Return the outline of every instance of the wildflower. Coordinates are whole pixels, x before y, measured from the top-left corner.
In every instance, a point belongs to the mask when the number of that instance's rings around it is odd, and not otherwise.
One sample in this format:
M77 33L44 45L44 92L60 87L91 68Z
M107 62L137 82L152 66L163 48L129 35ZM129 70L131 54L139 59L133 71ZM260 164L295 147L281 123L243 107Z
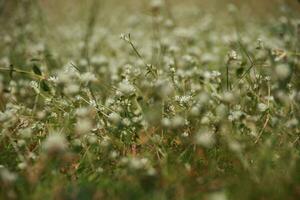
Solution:
M129 82L128 80L123 80L123 81L119 83L119 87L118 87L120 91L121 92L126 95L129 95L135 92L135 90L134 86L130 83Z
M152 176L156 175L157 172L156 171L153 167L151 167L147 170L147 174L150 176Z
M93 126L91 120L89 118L85 118L83 119L79 119L76 124L75 127L76 132L80 135L85 134L91 131L91 130Z
M94 76L96 75L90 72L87 72L81 75L81 80L84 82L88 83L89 82L93 82L97 81L96 77Z
M88 136L87 139L90 144L94 144L97 142L97 138L96 135L92 134Z
M93 56L91 59L91 63L94 65L103 65L108 63L108 61L106 57L101 55L99 56Z
M289 121L287 121L285 125L289 128L296 127L299 123L298 119L294 118L290 119Z
M130 126L131 124L131 123L130 119L126 118L125 118L122 120L122 124L126 126Z
M48 79L49 82L58 83L58 77L56 76L50 76Z
M231 111L229 117L228 115L228 119L231 121L234 121L240 119L240 116L241 118L244 114L242 111L238 110L234 111Z
M67 142L65 138L62 134L54 133L53 133L49 135L43 143L43 149L47 152L51 154L54 153L59 153L64 152L67 148Z
M41 93L40 92L39 85L36 81L31 81L30 84L30 86L34 89L37 94Z
M161 8L163 4L162 0L152 0L151 3L151 7L154 13L155 12L157 12L160 8L161 10Z
M226 92L223 94L223 98L222 99L227 103L233 103L235 99L235 97L233 93L231 92Z
M22 138L30 138L32 134L32 129L30 128L26 128L21 130L20 131L19 133Z
M263 103L259 103L258 106L257 106L259 111L261 112L265 112L268 108L268 106L267 105Z
M233 50L231 50L228 54L228 58L230 61L235 60L239 59L238 58L237 52Z
M210 118L207 116L205 116L201 118L201 124L209 124L210 122Z
M26 168L27 166L28 165L24 162L22 162L18 164L18 168L22 170Z
M64 88L64 92L67 94L74 94L78 92L79 92L80 88L79 85L78 85L74 83L71 83L65 86L67 87Z
M257 41L257 45L256 49L263 49L264 45L262 39L259 38Z
M193 116L198 116L199 115L201 110L199 106L193 106L190 111L190 114Z
M165 127L169 127L171 124L171 120L167 118L164 118L161 120L161 124Z
M243 149L242 148L241 144L235 141L230 141L228 144L230 149L234 152L239 152Z
M114 124L118 124L121 120L121 118L119 114L117 113L113 112L109 114L108 117L109 121L113 122Z
M186 131L182 133L182 137L188 137L189 135L190 134Z
M88 107L80 107L82 108L77 108L75 112L78 117L87 117L88 116L90 112L90 108Z
M201 131L196 134L195 140L196 144L200 145L204 147L210 148L214 145L215 141L215 139L213 133L210 132L206 130L205 131Z
M10 183L14 182L17 178L17 175L16 174L9 171L8 169L4 168L2 169L0 169L0 174L2 181L6 183Z
M99 173L103 173L104 171L105 170L101 167L99 167L95 170Z
M209 196L208 200L227 200L228 199L225 192L224 191L220 191L218 192L214 192L211 194Z
M282 64L278 65L275 68L275 72L277 76L280 80L283 80L287 78L290 74L291 73L290 70L289 66Z
M172 119L171 123L172 127L176 128L177 127L183 126L185 122L184 118L180 116L176 116Z

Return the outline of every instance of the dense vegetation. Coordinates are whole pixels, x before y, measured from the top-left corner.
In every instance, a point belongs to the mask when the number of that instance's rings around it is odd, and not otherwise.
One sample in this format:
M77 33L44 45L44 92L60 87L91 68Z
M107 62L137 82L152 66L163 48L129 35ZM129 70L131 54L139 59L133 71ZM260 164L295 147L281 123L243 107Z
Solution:
M95 0L86 5L78 5L70 18L67 13L53 14L37 1L11 1L6 10L1 9L0 54L0 199L205 199L212 200L247 199L300 199L300 107L300 17L287 3L281 6L277 13L253 16L234 4L223 4L214 11L190 4L177 6L169 1L148 1L138 13L130 8L119 9L116 2L101 10L101 1Z

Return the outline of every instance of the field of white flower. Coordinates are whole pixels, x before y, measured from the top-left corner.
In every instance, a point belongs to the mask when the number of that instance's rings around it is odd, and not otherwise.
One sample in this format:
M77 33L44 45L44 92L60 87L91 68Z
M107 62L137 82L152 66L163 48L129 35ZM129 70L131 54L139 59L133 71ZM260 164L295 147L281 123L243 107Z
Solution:
M167 199L182 200L189 199L222 200L258 199L287 200L300 199L300 11L300 3L296 1L273 1L244 4L239 1L200 1L190 0L186 2L166 0L138 1L134 0L122 1L91 0L79 1L0 0L0 199L152 199Z

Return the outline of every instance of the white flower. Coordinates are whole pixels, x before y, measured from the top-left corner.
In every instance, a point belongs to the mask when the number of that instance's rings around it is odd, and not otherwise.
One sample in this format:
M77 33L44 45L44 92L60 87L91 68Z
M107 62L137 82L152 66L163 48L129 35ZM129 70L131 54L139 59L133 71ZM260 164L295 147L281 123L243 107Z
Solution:
M198 107L200 106L193 106L190 111L190 114L193 116L198 116L200 114L200 110L202 110Z
M122 124L126 126L130 126L131 125L131 121L127 118L125 118L122 120Z
M182 133L182 137L188 137L189 135L190 134L186 131Z
M49 82L58 83L58 77L56 76L50 76L48 79Z
M77 108L76 111L76 115L79 117L84 117L88 116L90 112L90 108L88 107L80 107L82 108Z
M213 146L215 142L215 139L213 133L212 133L208 131L201 131L197 133L196 136L195 141L196 139L196 144L209 148Z
M91 144L95 144L97 142L97 138L93 133L91 136L90 134L87 138L88 142Z
M84 82L93 82L97 81L95 74L94 74L90 72L87 72L81 75L81 80Z
M45 150L50 153L53 153L62 152L66 150L68 145L67 146L67 142L65 138L62 134L54 133L53 133L49 135L44 142L43 145L44 150Z
M161 124L165 127L169 127L171 124L171 120L167 118L164 118L161 120Z
M22 170L26 168L27 166L28 165L24 162L22 162L18 164L18 168Z
M209 196L208 200L227 200L228 199L225 192L221 191L219 192L214 192L211 194Z
M267 105L263 103L259 103L257 106L259 111L261 112L265 112L268 108L268 106Z
M232 142L228 142L230 143L228 144L230 149L234 152L240 152L242 150L242 146L240 145L241 144L235 141L230 141Z
M238 110L234 111L231 111L230 115L228 117L229 120L232 121L238 120L244 113L242 111Z
M191 101L192 97L193 96L187 95L183 96L177 96L176 95L175 100L178 101L181 106L185 106L186 105Z
M147 170L147 174L150 176L154 176L156 174L156 170L152 167L151 167Z
M235 99L235 95L234 97L233 93L229 92L225 92L223 95L223 100L228 103L232 103Z
M238 56L236 51L232 50L228 53L228 56L229 60L237 60Z
M278 78L282 80L286 78L290 75L290 69L288 65L280 64L282 65L277 65L275 68L275 72Z
M135 92L135 88L134 87L129 81L125 79L124 81L123 79L123 81L119 83L118 87L120 91L121 92L126 95L129 95Z
M292 119L288 121L287 121L285 125L289 128L294 127L296 127L299 123L298 119L294 118Z
M35 81L30 81L30 87L32 87L38 94L39 92L39 84Z
M68 84L64 89L64 92L67 94L74 94L78 92L79 92L80 88L79 85L71 83L72 84Z
M172 127L176 128L177 127L183 126L185 122L184 118L180 116L176 116L172 119L171 123Z
M93 126L91 120L88 119L90 118L86 118L82 119L79 119L76 124L75 128L77 133L81 135L81 134L85 134L91 131L91 130Z
M24 128L26 129L21 129L19 133L22 138L30 138L32 134L32 132L31 128Z
M91 59L91 63L95 65L100 65L104 64L108 62L106 57L101 55L99 56L93 56Z
M121 120L121 118L119 114L117 113L113 112L109 114L108 117L109 121L113 122L114 124L118 124Z
M152 9L160 9L161 8L163 4L162 0L152 0L150 6L151 4Z
M9 183L13 182L17 179L17 175L4 168L5 169L1 169L0 167L1 171L0 172L1 179L5 182Z

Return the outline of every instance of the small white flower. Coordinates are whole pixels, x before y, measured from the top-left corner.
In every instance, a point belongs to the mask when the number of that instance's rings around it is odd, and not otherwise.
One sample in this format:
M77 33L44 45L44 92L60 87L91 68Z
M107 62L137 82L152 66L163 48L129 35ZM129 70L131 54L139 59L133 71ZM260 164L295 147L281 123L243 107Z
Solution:
M117 113L113 112L109 114L108 117L109 121L113 122L114 124L118 124L121 120L121 118L119 114Z
M32 132L31 128L24 128L26 129L21 129L19 133L22 138L30 138L32 134Z
M228 118L230 121L234 121L240 119L244 113L242 111L238 110L234 111L231 111L230 116L229 114Z
M64 88L64 92L67 94L74 94L78 92L79 92L80 88L79 85L78 85L74 83L71 83L65 86L67 87Z
M265 112L268 108L268 106L267 105L263 103L259 103L257 106L259 111L261 112Z
M223 95L223 100L228 103L232 103L235 99L235 95L234 97L233 93L229 92L225 92Z
M56 76L50 76L48 79L49 82L58 83L58 77Z
M156 175L156 170L152 167L151 167L147 170L147 174L150 176L152 176Z
M96 74L94 74L90 72L87 72L81 75L81 80L84 82L93 82L97 81L97 79L95 75Z
M49 135L44 142L43 145L44 150L45 150L50 153L58 152L62 152L66 150L68 145L67 146L67 142L65 138L62 134L54 133L53 133Z
M232 50L228 53L228 56L229 60L237 60L238 56L236 51Z
M182 137L188 137L189 135L189 134L186 130L183 134L182 132Z
M124 81L120 82L118 86L119 86L118 89L119 87L119 91L126 95L129 95L135 92L135 88L129 81L125 79L126 80L122 80Z
M17 179L17 175L4 168L5 169L0 169L0 173L1 179L5 182L9 183L13 182Z
M196 144L209 148L213 146L215 142L215 139L213 133L212 133L208 131L201 131L197 133L196 136L195 141L196 139Z
M27 166L28 165L24 162L22 162L18 164L18 168L22 170L26 168Z
M172 119L171 123L172 127L176 128L177 127L183 126L185 122L184 118L180 116L176 116Z
M91 136L90 134L87 138L88 142L91 144L95 144L97 142L97 138L93 133Z
M275 68L275 72L278 78L282 80L286 78L290 75L290 69L288 65L280 64L281 65L277 65Z
M93 127L91 120L89 118L85 118L83 119L79 119L76 124L75 127L76 132L81 135L81 134L85 134L89 132L90 132Z
M163 4L162 0L152 0L150 6L151 4L152 9L160 9L161 8Z
M127 118L125 118L122 120L122 124L126 126L130 126L131 125L131 121Z
M161 121L161 124L165 127L170 127L171 123L171 120L167 118L163 118Z
M199 106L193 106L190 111L190 114L193 116L198 116L200 114L200 110Z

